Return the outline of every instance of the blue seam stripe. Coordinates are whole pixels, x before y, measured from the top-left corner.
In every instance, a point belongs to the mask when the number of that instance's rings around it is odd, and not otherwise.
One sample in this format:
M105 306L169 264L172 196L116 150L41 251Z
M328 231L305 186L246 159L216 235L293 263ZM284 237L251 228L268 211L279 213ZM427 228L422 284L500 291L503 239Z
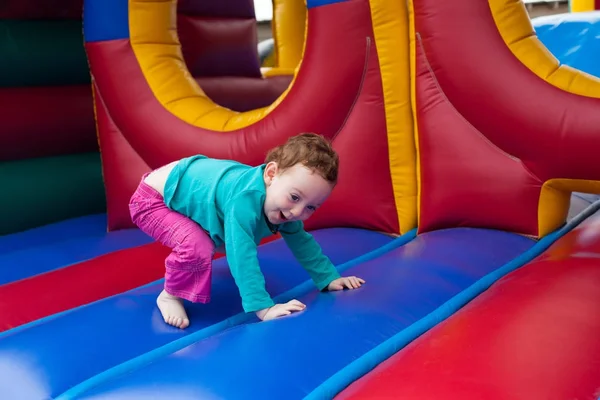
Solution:
M347 1L348 0L306 0L307 8L308 9L326 5L331 4Z
M424 333L451 316L467 303L476 297L505 275L531 261L546 250L555 242L578 225L584 220L600 209L600 200L591 205L575 218L561 228L541 239L530 249L503 266L483 277L457 295L447 301L434 311L382 343L337 372L316 388L304 398L306 400L332 398L350 384L363 376L385 360L392 356L408 344Z
M145 353L106 370L72 387L54 399L61 400L74 399L86 391L104 382L149 363L161 357L166 356L182 349L198 341L240 324L256 319L254 313L248 314L242 312L215 324ZM337 267L340 273L356 265L369 261L406 244L415 238L418 230L414 229L381 247L349 261ZM305 294L314 289L314 284L311 279L306 281L274 298L275 303L285 302Z

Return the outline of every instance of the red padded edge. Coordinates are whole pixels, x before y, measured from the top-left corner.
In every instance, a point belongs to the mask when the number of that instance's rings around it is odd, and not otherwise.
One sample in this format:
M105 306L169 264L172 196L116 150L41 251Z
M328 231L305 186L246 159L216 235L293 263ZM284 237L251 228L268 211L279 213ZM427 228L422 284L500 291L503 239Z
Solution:
M548 84L533 73L516 58L505 44L494 21L488 2L468 0L441 1L437 0L420 0L414 2L415 23L416 31L422 36L425 49L442 90L459 113L498 147L524 161L535 174L543 181L553 178L562 178L600 180L600 165L597 151L600 147L600 100L571 94Z
M0 88L0 145L0 161L14 160L94 151L98 149L96 137L96 131L91 90L90 85L72 86L28 88Z
M41 318L123 292L162 278L164 274L164 261L170 250L162 245L155 243L139 247L118 251L31 278L0 286L0 332Z
M463 399L509 400L516 399L597 399L600 393L600 284L600 216L586 223L560 240L538 259L502 279L454 315L422 336L341 393L335 399L399 399L414 400Z
M125 139L109 115L101 95L99 94L96 86L94 84L95 101L98 129L98 139L101 150L102 171L105 185L108 227L135 227L131 220L128 204L130 199L140 182L143 174L151 170L148 166L133 149Z
M194 77L217 76L232 76L261 77L257 45L256 22L254 18L239 19L231 18L225 19L178 15L177 30L180 41L184 59L189 71Z
M81 19L82 15L83 0L2 0L0 3L0 19Z
M197 78L196 80L209 98L217 104L235 111L242 112L264 107L271 105L288 87L294 77L290 75L282 75L265 78L223 77Z
M243 130L230 132L212 132L195 127L183 122L165 110L154 97L147 84L127 40L119 40L86 44L94 78L112 119L123 137L148 166L154 168L176 159L198 153L218 158L234 159L252 165L261 164L268 150L301 131L314 131L334 139L334 146L340 153L341 163L340 182L330 200L307 224L307 228L334 226L354 226L394 233L399 231L389 171L388 153L381 80L374 45L368 48L368 67L365 71L365 52L357 49L367 49L367 37L373 37L368 1L356 0L310 9L310 28L319 32L319 39L309 32L305 57L302 68L286 99L265 119ZM114 164L121 174L113 179L106 176L107 191L118 190L120 198L128 198L136 187L128 183L138 181L140 172L108 156L112 150L105 149L102 143L103 163ZM122 214L115 219L122 221L129 219L124 207L119 206L121 211L109 210L109 215ZM112 224L111 229L126 227ZM359 191L363 194L359 198L354 195ZM382 171L371 175L372 170ZM128 87L123 90L124 81ZM331 24L332 19L339 23Z
M459 226L488 227L533 235L537 233L537 211L542 182L528 171L521 161L507 154L490 142L458 113L437 85L419 41L417 41L416 51L417 59L417 76L416 85L417 113L419 125L420 179L420 215L419 232Z
M207 17L221 17L244 18L254 18L255 16L253 0L229 0L225 1L221 0L178 0L178 14L199 15Z

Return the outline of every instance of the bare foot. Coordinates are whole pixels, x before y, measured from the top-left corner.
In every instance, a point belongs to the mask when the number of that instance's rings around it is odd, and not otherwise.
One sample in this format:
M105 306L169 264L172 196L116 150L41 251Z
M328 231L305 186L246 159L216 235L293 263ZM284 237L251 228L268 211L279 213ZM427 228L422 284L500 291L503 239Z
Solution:
M164 319L165 323L183 329L187 328L189 325L189 320L186 313L181 299L175 296L170 295L164 289L159 295L157 299L157 305Z

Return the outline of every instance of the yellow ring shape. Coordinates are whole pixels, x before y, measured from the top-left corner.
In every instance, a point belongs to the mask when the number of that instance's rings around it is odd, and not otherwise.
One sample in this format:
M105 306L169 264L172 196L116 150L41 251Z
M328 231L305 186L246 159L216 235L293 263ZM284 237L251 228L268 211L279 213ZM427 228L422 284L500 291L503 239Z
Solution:
M214 131L232 131L247 127L263 119L281 103L294 83L296 74L287 90L270 106L242 113L236 112L216 104L208 98L189 72L184 61L176 28L177 0L129 0L129 25L131 46L146 80L155 97L171 113L182 120L195 126Z

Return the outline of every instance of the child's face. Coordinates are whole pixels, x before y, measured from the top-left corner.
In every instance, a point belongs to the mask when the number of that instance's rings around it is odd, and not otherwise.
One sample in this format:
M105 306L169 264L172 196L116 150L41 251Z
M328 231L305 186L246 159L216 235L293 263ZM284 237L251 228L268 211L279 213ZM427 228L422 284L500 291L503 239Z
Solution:
M281 224L290 221L303 221L309 218L313 213L328 197L333 189L333 185L327 181L317 173L315 173L301 164L297 164L283 171L278 170L276 162L267 163L264 175L266 190L266 198L264 206L265 215L272 224Z

